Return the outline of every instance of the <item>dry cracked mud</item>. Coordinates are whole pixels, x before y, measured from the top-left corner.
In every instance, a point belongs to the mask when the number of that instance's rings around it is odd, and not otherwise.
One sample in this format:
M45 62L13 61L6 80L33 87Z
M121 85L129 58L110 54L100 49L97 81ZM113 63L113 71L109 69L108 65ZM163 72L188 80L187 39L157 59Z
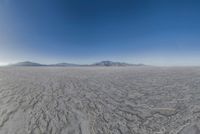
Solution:
M78 67L70 68L38 67L2 67L0 70L0 134L200 134L200 68L196 67L118 67Z

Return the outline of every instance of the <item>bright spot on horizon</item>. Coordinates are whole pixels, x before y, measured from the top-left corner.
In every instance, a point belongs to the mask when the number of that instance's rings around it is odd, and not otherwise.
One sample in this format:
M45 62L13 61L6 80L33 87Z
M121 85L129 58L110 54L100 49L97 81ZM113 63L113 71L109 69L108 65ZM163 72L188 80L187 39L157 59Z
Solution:
M5 62L0 62L0 66L4 66L10 64Z

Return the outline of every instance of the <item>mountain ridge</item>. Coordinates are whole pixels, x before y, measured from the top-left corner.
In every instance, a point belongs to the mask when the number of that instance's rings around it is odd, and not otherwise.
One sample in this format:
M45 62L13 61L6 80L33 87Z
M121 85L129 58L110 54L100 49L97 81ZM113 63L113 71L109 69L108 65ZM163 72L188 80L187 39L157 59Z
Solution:
M133 64L122 62L106 61L100 61L102 62L98 62L94 64L91 65L95 66L142 66L145 64Z
M10 66L31 66L29 67L34 66L42 66L57 67L68 67L83 66L103 66L107 67L114 66L146 66L143 64L133 64L122 62L106 61L102 61L91 64L78 64L68 63L62 62L64 63L48 64L44 64L28 61L23 61L25 62L20 62L13 64L7 65Z

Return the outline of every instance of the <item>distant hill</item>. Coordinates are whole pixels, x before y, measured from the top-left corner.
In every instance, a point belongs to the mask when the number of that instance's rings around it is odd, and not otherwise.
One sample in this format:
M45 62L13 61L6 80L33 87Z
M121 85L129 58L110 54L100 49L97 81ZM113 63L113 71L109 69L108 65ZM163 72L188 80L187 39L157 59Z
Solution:
M100 61L102 62L99 62L91 65L94 66L143 66L143 64L132 64L121 62L105 61Z
M21 62L14 64L9 65L11 66L44 66L46 65L41 64L28 61L24 61L26 62Z
M14 64L8 65L11 66L41 66L56 67L69 67L84 66L107 66L105 67L114 66L144 66L144 64L132 64L121 62L105 61L98 62L93 64L87 65L74 64L70 63L65 63L49 64L43 64L27 61L23 62L21 62Z

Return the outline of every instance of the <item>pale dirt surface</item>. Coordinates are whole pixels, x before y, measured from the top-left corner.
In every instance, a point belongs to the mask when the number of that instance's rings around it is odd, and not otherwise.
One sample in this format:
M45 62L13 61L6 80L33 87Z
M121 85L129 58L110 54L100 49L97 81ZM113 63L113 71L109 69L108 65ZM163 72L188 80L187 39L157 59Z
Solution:
M22 68L24 67L8 68L0 68L0 134L200 134L200 68L190 67L163 68L153 67L124 67L94 68L90 67L76 68L30 67Z

